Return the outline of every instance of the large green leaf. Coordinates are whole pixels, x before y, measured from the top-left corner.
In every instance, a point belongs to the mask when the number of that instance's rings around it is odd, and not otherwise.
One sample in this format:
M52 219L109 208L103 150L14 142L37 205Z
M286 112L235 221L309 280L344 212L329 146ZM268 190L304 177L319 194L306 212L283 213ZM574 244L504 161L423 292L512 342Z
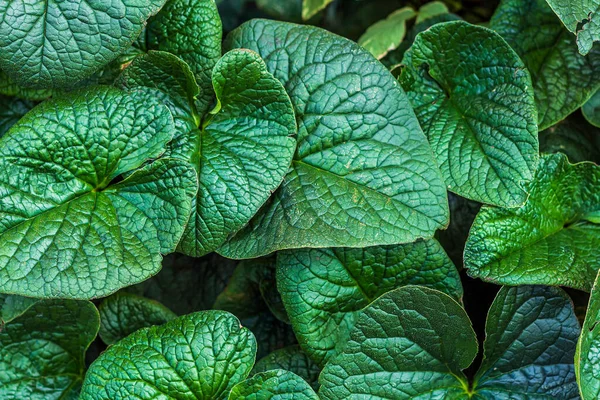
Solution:
M84 353L96 336L99 326L98 312L92 303L88 302L68 300L50 300L38 302L30 307L24 313L0 328L0 399L54 400L77 400L84 376Z
M175 318L176 314L158 302L130 293L123 292L112 295L103 301L99 308L101 322L99 334L101 338L107 345L111 345L128 336L139 329L156 325L161 325Z
M580 333L580 326L574 312L572 303L568 295L558 288L538 286L522 286L510 288L506 287L500 290L489 311L486 323L486 336L482 363L472 385L479 399L538 399L543 400L578 399L578 392L573 362L577 339Z
M600 129L591 125L583 118L578 113L574 113L562 121L539 133L540 149L540 153L553 153L560 152L566 154L570 162L575 163L585 161L592 161L597 164L600 163Z
M197 105L201 115L207 112L214 98L211 80L211 72L217 61L221 56L222 26L218 11L214 0L168 0L160 12L153 18L149 22L147 30L146 43L149 49L169 52L179 57L190 66L197 80L200 91L198 98Z
M231 314L220 311L205 311L184 316L171 321L164 325L147 328L138 331L110 347L91 365L85 379L80 400L111 400L117 398L153 399L164 398L217 400L226 398L229 391L233 386L247 377L253 365L256 351L256 341L248 329L242 327L237 319Z
M484 203L512 207L522 205L528 196L522 185L532 180L538 160L537 116L530 76L519 57L500 36L489 29L458 21L435 25L417 36L413 45L404 55L402 71L399 80L406 91L436 156L449 190L464 197Z
M577 351L575 357L575 367L580 390L583 400L591 400L600 398L600 324L598 323L600 320L600 272L594 283L580 338L577 347Z
M498 32L520 56L531 74L538 112L539 129L543 130L555 124L580 107L600 86L600 49L594 49L585 57L578 53L574 37L564 27L548 5L545 0L503 0L491 20L491 28Z
M595 42L600 41L600 0L579 0L575 1L569 0L546 0L570 32L576 35L579 52L584 55L588 54L592 48Z
M358 39L358 44L370 52L375 57L379 59L383 58L390 51L398 47L404 37L406 30L406 22L414 17L418 14L410 7L405 7L392 13L384 20L379 21L367 29L367 31Z
M327 364L320 377L321 388L319 394L322 399L392 398L396 400L420 398L435 399L463 399L568 400L577 398L573 359L580 328L568 296L559 288L526 286L502 288L491 307L487 320L483 362L473 382L469 383L462 371L469 366L477 353L477 341L466 312L454 300L438 291L409 285L385 294L366 308L359 318L342 353Z
M126 288L125 290L157 301L163 304L178 315L188 314L192 312L211 309L217 297L225 288L236 267L236 262L221 257L213 253L201 258L193 258L179 254L170 254L164 258L162 268L158 274L140 284Z
M600 243L600 167L592 163L570 164L564 155L555 154L542 157L535 181L529 186L530 196L526 204L518 209L483 207L474 221L465 249L465 264L469 275L504 284L540 284L568 286L590 291L600 264L600 256L596 250Z
M309 384L300 377L292 372L280 369L276 369L254 375L253 377L234 386L228 398L231 400L237 399L260 400L319 400L319 398Z
M318 389L318 378L321 371L318 365L311 360L301 349L299 345L293 345L272 352L258 361L256 363L252 371L253 374L264 372L276 369L281 369L293 372L309 383L314 389Z
M34 107L35 103L26 100L22 100L17 98L0 95L0 138L21 118L30 110Z
M280 252L277 259L277 284L295 333L303 350L321 367L342 350L362 309L383 294L398 287L411 284L423 285L441 290L457 298L462 297L462 289L458 272L436 240L426 240L410 244L360 249L343 248L299 250Z
M283 83L294 105L298 126L298 146L290 169L281 186L248 225L219 250L222 254L235 258L251 258L281 249L305 247L356 247L411 242L421 237L431 237L436 229L444 227L448 221L446 191L428 145L406 96L388 71L367 52L354 43L318 28L265 20L252 20L228 35L226 48L246 47L258 52L265 61L269 70Z
M600 128L600 89L582 106L582 111L585 118L593 125Z
M267 71L264 63L256 53L245 50L236 50L228 53L219 60L213 71L212 78L219 105L205 117L202 129L198 128L199 117L193 103L197 93L193 76L184 62L172 55L162 52L153 52L139 57L124 72L117 83L125 87L147 87L159 92L158 96L167 104L175 118L177 132L168 152L167 157L182 158L193 164L198 173L200 186L193 202L190 220L177 250L188 255L198 257L215 250L233 233L245 225L281 182L289 166L295 146L295 141L291 136L297 131L293 110L290 100L281 84Z
M107 295L122 287L140 282L160 270L161 253L173 252L188 219L197 180L193 168L182 162L166 159L157 161L137 170L145 162L160 155L173 134L173 123L169 111L150 96L141 92L124 92L113 88L100 87L80 91L45 102L27 114L0 140L0 243L0 291L34 297L92 298ZM113 184L114 179L135 170L120 182Z
M324 369L319 379L321 386L319 393L322 400L361 398L411 399L420 397L432 399L456 399L465 391L466 379L462 371L470 365L477 353L477 340L466 313L458 303L450 297L435 290L413 286L408 286L387 293L379 298L363 311L358 318L342 353L329 362Z
M160 10L166 0L120 0L118 4L110 2L75 0L68 1L41 0L37 1L0 1L0 67L18 84L30 87L57 87L66 86L89 76L113 60L133 42L141 32L146 20Z

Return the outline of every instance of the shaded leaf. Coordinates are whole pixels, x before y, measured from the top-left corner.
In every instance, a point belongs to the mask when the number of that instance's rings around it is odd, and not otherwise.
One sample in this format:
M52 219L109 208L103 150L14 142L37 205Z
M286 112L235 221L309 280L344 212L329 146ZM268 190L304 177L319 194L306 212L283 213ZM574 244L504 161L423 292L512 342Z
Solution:
M300 377L292 372L278 369L257 374L233 387L228 399L245 399L258 400L281 399L306 400L318 400L319 398L310 386Z

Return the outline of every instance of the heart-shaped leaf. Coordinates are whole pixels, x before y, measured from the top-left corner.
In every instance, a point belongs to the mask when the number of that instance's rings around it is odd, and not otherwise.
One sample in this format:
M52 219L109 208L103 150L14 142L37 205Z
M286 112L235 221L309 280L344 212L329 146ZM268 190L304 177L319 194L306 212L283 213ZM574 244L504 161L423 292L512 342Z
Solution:
M536 178L529 187L530 197L523 207L514 209L483 207L475 219L465 249L465 264L469 275L504 284L540 284L568 286L590 291L600 264L600 256L596 250L600 243L600 221L598 215L600 211L600 167L592 163L570 164L563 154L546 155L541 159Z
M435 24L416 38L414 44L404 55L402 71L399 80L406 91L436 156L449 190L464 197L484 203L512 207L522 205L528 196L522 185L532 180L538 159L537 116L530 76L519 57L500 36L488 29L459 21Z
M122 287L144 280L160 269L161 253L173 252L188 219L192 198L197 186L195 172L187 163L165 159L141 167L143 163L160 155L173 134L173 122L168 109L143 92L127 93L113 88L99 87L75 92L43 103L27 114L0 140L0 243L0 291L34 297L91 298L107 295ZM133 171L118 184L113 180Z
M110 347L90 366L82 388L81 400L111 400L117 398L155 399L163 396L171 398L225 399L233 386L247 377L254 362L256 351L256 341L249 330L240 326L239 320L229 313L218 311L204 311L177 318L164 325L147 328L138 331Z
M282 184L256 216L219 251L231 258L249 258L271 253L276 250L304 247L356 247L411 242L421 237L431 237L435 230L447 224L448 213L445 189L428 145L405 95L390 73L366 51L350 41L318 28L273 21L253 20L232 32L226 40L226 48L249 48L259 53L266 63L269 71L283 84L293 103L298 124L298 145L291 167Z
M0 67L18 84L30 87L58 87L70 85L75 81L86 78L113 60L135 40L142 30L147 19L158 12L166 0L121 0L118 5L110 2L77 0L65 1L41 0L39 1L4 1L0 3Z

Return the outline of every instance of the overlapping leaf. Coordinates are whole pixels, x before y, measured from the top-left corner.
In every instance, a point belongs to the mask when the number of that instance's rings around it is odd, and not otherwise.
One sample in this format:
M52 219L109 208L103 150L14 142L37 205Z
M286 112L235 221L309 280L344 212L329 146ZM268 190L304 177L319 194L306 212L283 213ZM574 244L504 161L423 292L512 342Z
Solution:
M260 400L282 399L305 400L318 400L319 398L307 382L297 375L292 372L279 369L268 371L257 374L247 380L236 385L232 390L228 398L232 400L237 399Z
M579 52L584 55L588 54L596 42L600 41L600 1L596 0L582 0L578 1L562 0L546 0L570 32L576 35Z
M321 371L318 365L311 360L301 349L299 345L294 345L274 351L261 359L257 361L252 372L254 374L279 369L290 371L299 376L311 385L314 389L318 389L318 377Z
M41 0L43 1L4 1L0 3L0 67L17 83L24 86L45 88L66 86L89 76L113 60L133 42L141 32L146 20L160 10L166 0L121 0L117 3L78 0L68 1Z
M412 284L423 285L441 290L458 299L462 296L462 288L458 272L441 247L434 239L405 245L353 249L347 248L296 250L278 253L277 262L277 283L299 343L308 356L322 367L344 347L361 310L382 294L401 286Z
M529 186L530 196L524 207L514 209L483 207L474 222L465 249L465 264L469 275L504 284L540 284L568 286L590 291L600 264L600 257L595 249L600 245L600 167L592 163L570 164L564 155L555 154L542 157L535 181Z
M173 134L173 123L169 111L156 100L141 92L127 93L113 88L99 87L80 91L45 102L21 119L0 141L0 243L0 291L34 297L92 298L109 294L124 286L144 280L160 269L161 253L173 252L189 217L192 197L198 182L194 170L185 163L174 160L160 160L138 169L145 162L160 155ZM120 182L114 183L115 179L134 171Z
M250 223L219 250L222 254L236 258L250 258L289 248L343 246L356 247L414 241L421 237L431 237L436 229L446 225L448 214L445 189L425 138L422 134L407 98L389 72L367 52L352 42L317 28L264 20L252 20L228 35L226 48L249 48L259 53L265 61L270 72L283 83L293 103L298 123L298 145L291 168L280 187Z
M522 186L533 178L538 159L537 116L530 76L519 57L501 37L488 29L472 25L462 21L439 23L417 36L413 45L404 55L402 71L399 80L406 91L436 156L449 190L464 197L484 203L512 207L522 205L528 196Z

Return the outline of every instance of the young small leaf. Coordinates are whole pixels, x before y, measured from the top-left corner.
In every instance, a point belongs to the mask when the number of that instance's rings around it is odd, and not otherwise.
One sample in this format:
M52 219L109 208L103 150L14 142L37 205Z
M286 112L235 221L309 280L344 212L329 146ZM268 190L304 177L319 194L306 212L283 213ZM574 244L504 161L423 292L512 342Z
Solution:
M266 62L268 70L284 85L293 103L298 123L298 146L290 170L279 188L249 224L218 251L231 258L249 258L267 254L276 250L305 247L366 246L411 242L422 237L431 237L436 229L446 225L448 216L446 191L428 145L405 95L390 73L366 51L350 41L318 28L265 20L252 20L228 35L225 48L249 48L259 53Z
M441 247L434 239L402 245L356 249L344 248L299 250L280 252L277 259L277 284L296 335L300 344L309 357L322 367L343 348L362 309L382 294L401 286L413 284L422 285L441 290L458 299L462 296L462 288L458 272Z
M522 185L532 180L538 160L537 115L530 76L519 57L500 36L488 29L472 25L462 21L454 21L435 25L416 37L414 44L404 55L403 67L399 80L407 92L436 156L449 190L464 197L484 203L512 207L522 205L528 196Z
M160 10L166 0L121 0L118 6L109 2L76 0L66 1L43 0L22 2L0 1L0 67L17 83L25 87L54 88L70 85L74 82L86 78L113 60L133 42L141 32L146 20Z
M82 90L44 102L21 119L0 142L0 240L0 291L34 297L54 297L87 299L107 295L122 287L142 281L160 269L161 253L173 252L189 217L192 197L198 182L194 170L185 163L166 159L157 161L140 169L143 163L160 155L173 134L173 123L169 111L150 96L141 92L127 93L113 88L98 87ZM113 179L134 171L119 183L112 184Z
M483 207L474 221L465 249L465 264L469 275L495 282L514 285L531 284L562 285L590 291L600 264L600 256L596 250L600 244L600 226L590 221L587 216L600 210L600 167L592 163L570 164L564 155L555 154L542 157L536 178L529 187L530 197L523 207L514 209Z
M279 369L260 373L234 386L228 398L230 400L242 399L253 400L275 400L279 399L308 400L319 400L319 398L312 388L300 377L292 372Z
M538 112L539 129L543 130L562 120L582 105L600 86L600 49L594 49L585 57L578 53L574 37L569 33L544 0L503 0L493 16L490 26L504 38L519 55L531 74Z
M320 11L326 8L333 0L302 0L302 17L305 21L308 20L314 16Z
M404 37L406 30L406 21L413 18L418 14L410 7L405 7L392 13L384 20L382 20L369 27L365 33L358 39L358 44L370 52L375 57L379 59L383 58L390 51L398 47Z
M138 331L110 347L90 366L82 388L81 400L111 400L115 398L135 398L141 400L155 399L161 396L177 398L225 399L230 389L248 376L254 362L256 351L256 342L249 330L240 326L239 320L229 313L218 311L205 311L184 316L171 321L164 325L147 328Z
M104 300L99 308L101 322L99 334L101 338L107 345L111 345L128 336L139 329L156 325L161 325L175 318L176 314L158 302L135 295L130 293L122 292L113 295Z
M85 352L96 336L99 326L98 312L92 303L85 301L61 300L37 301L23 313L0 328L0 399L11 399L45 400L50 399L77 399L83 380Z

